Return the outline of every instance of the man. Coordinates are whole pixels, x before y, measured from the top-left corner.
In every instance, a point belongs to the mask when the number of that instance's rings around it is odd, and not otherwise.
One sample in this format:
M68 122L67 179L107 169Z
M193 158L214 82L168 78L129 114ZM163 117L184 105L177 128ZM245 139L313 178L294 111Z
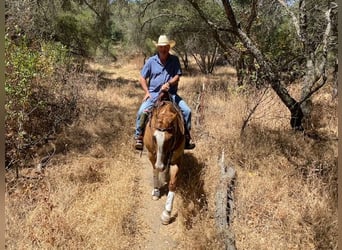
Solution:
M175 41L170 39L165 35L161 35L159 38L157 43L154 42L157 48L157 54L149 58L141 70L139 81L143 90L146 92L142 103L137 113L135 137L135 147L138 151L143 149L143 136L145 125L146 114L151 110L157 99L161 91L165 91L169 93L171 98L179 107L184 117L186 134L185 135L186 142L185 145L185 149L193 149L196 145L190 142L191 138L190 134L191 126L191 110L184 100L177 94L179 80L182 73L180 63L178 57L169 53L170 49L175 46Z

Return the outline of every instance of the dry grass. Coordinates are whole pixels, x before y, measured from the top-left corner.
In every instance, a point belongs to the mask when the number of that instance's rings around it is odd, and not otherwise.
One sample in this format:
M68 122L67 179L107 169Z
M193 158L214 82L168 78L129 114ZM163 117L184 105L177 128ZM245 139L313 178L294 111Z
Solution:
M132 246L134 237L139 233L139 220L131 215L135 208L137 200L132 194L137 192L136 170L138 163L131 150L131 136L133 132L133 114L138 99L130 94L137 84L128 78L125 83L115 86L115 79L105 88L99 91L98 80L88 76L80 80L79 86L82 94L80 119L72 126L66 129L60 136L58 143L67 144L67 155L57 155L43 173L37 173L33 170L21 170L21 175L27 178L14 179L13 173L7 173L6 212L6 245L8 249L52 249L56 248L79 249L126 249Z
M223 149L229 159L227 163L234 166L237 171L237 185L235 190L236 206L232 227L236 237L237 249L337 249L337 103L331 99L329 86L314 98L315 109L312 115L312 123L307 128L307 132L318 136L313 139L290 130L289 121L290 115L288 111L271 90L267 90L264 95L257 93L242 94L234 85L234 78L220 78L220 71L217 76L209 79L192 78L193 84L187 87L195 94L205 82L205 107L203 124L196 128L197 151L201 152L196 157L197 161L204 163L202 181L208 209L206 213L198 215L192 228L189 232L185 248L189 249L192 243L199 248L222 249L220 238L213 229L214 225L215 197L214 192L219 178L218 157ZM240 136L242 124L250 110L256 103L260 103L241 136ZM298 86L293 87L292 94ZM192 95L192 101L197 99ZM230 72L222 74L228 76Z
M270 89L263 97L257 93L247 93L236 88L235 72L229 68L219 68L214 76L208 77L192 74L183 76L180 87L180 93L193 109L193 137L197 144L196 149L185 154L186 169L180 174L177 204L179 208L178 225L175 232L179 249L223 249L222 236L217 233L215 226L215 193L219 178L218 158L224 150L228 164L233 166L237 172L235 192L235 208L232 226L236 239L237 249L337 249L337 139L337 102L329 99L329 85L314 99L315 111L311 124L307 125L310 133L316 135L315 139L291 131L289 127L289 114ZM67 144L67 151L58 153L41 174L32 169L21 169L22 177L17 180L11 172L6 172L6 249L141 249L147 226L137 215L141 192L147 192L140 189L140 162L132 147L132 138L136 110L143 94L137 81L142 59L138 59L104 67L93 65L92 69L103 73L85 75L79 84L82 95L80 119L61 134L57 144ZM262 102L240 137L241 127L249 110L257 101ZM203 108L197 112L198 97L204 86Z

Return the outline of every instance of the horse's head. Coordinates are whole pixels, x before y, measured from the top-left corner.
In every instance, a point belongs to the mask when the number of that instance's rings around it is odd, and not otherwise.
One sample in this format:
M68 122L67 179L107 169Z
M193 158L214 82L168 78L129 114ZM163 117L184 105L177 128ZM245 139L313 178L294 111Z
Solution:
M176 109L171 102L164 102L164 104L158 106L152 115L151 125L152 129L153 151L155 152L156 160L154 166L157 170L163 171L167 167L171 160L174 152L178 147L182 146L184 136L183 121L180 113Z

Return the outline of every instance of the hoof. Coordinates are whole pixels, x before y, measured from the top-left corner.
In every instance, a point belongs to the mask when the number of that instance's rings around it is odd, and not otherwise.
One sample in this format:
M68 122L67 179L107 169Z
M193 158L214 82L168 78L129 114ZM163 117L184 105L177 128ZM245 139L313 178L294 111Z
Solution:
M159 200L160 198L160 190L155 188L155 189L152 190L152 199L155 200Z
M169 224L171 219L171 215L170 215L171 213L165 210L164 210L161 215L161 221L163 225L167 225Z

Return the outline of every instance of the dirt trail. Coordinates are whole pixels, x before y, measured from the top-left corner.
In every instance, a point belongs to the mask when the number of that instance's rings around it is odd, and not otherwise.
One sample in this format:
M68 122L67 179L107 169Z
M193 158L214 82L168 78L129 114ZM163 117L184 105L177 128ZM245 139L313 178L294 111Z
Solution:
M140 158L140 153L137 152L137 156L141 163L141 186L141 200L140 207L138 211L138 217L142 222L146 230L142 236L143 240L140 244L139 249L159 250L162 249L177 249L177 241L176 237L177 231L177 227L179 222L177 216L177 198L180 199L176 196L174 206L172 213L172 217L176 218L168 225L162 225L160 219L160 215L163 210L166 199L166 195L162 196L160 200L156 201L152 200L151 195L152 190L153 186L152 171L151 163L149 161L147 157L146 148Z
M153 187L152 168L151 164L148 159L146 149L143 150L142 156L139 151L133 152L133 153L139 163L137 167L139 170L136 174L139 179L139 195L136 214L135 216L141 225L141 229L138 235L135 239L136 243L135 242L136 249L160 250L177 249L177 228L179 227L177 215L178 211L177 206L177 200L180 199L176 194L173 209L171 216L174 218L169 225L164 225L161 223L160 216L164 208L166 200L166 196L164 195L157 201L152 200L151 192ZM91 69L103 72L106 76L106 78L116 81L122 77L130 76L132 81L136 81L133 79L138 79L139 67L139 63L131 63L118 67L111 65L95 64L89 65ZM129 144L128 150L134 150ZM135 113L130 114L130 116L135 118ZM115 87L110 91L118 91ZM114 105L115 99L110 100ZM135 108L133 112L136 112ZM128 123L127 126L131 126Z

